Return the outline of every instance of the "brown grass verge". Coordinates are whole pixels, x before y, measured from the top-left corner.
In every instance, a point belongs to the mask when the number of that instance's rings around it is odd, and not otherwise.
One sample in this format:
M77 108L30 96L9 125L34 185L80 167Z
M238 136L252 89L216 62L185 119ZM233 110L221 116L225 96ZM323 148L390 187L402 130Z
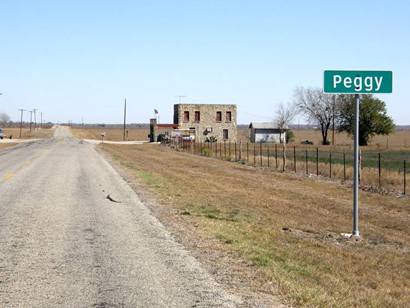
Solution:
M76 138L83 139L94 139L101 140L101 133L105 133L104 140L115 141L123 141L123 128L101 128L71 128L71 132ZM149 129L145 128L129 128L128 131L128 140L132 141L139 140L137 141L143 140L147 140L149 132Z
M16 145L16 143L0 143L0 150L6 148L11 147Z
M23 128L22 131L22 139L27 139L46 138L50 138L53 136L54 130L50 128L45 129L44 127L43 129L37 128L36 130L32 129L31 133L28 128ZM13 139L19 139L20 129L18 128L4 128L4 133L6 137L12 136Z
M186 224L194 224L197 228L192 232L203 232L220 241L222 247L240 259L250 263L254 270L262 274L256 278L277 285L283 297L293 305L346 307L351 306L404 307L410 300L410 202L408 198L398 198L363 192L360 193L361 207L361 228L363 239L358 242L347 240L339 233L351 231L351 189L338 184L308 179L289 174L283 174L262 169L255 169L242 165L173 151L165 147L148 145L134 146L104 145L104 150L157 193L167 206L171 206ZM213 249L222 249L218 245Z

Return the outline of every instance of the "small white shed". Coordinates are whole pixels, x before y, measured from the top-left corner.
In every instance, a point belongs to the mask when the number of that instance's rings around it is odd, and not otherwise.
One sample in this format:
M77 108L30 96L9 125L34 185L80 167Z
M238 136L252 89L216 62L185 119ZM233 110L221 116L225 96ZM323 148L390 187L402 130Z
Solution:
M276 128L273 122L251 122L249 126L249 133L250 141L256 143L284 143L286 139L286 129L282 129Z

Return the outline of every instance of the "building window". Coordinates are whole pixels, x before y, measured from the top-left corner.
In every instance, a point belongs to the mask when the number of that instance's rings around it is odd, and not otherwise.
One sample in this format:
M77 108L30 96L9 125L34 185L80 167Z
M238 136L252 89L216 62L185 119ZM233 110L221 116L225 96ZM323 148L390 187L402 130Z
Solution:
M223 129L223 140L228 140L229 138L228 129Z
M227 111L226 114L226 122L231 122L232 120L232 115L231 111Z
M200 111L195 111L195 122L199 123L200 121Z
M222 120L222 112L221 111L217 111L216 114L216 120L217 122L221 122Z
M189 111L184 111L184 116L183 121L185 122L189 122Z

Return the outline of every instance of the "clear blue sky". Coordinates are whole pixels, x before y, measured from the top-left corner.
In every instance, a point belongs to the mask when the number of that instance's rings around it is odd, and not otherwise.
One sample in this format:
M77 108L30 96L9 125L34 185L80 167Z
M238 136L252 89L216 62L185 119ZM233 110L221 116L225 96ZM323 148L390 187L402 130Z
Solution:
M41 1L0 0L0 93L0 111L6 112L15 120L19 119L18 108L37 108L44 112L44 118L53 121L75 121L117 123L122 122L122 105L124 96L129 102L129 122L148 122L154 108L159 109L162 123L172 121L172 107L178 95L187 95L183 102L214 103L234 103L238 104L239 122L272 120L276 104L290 102L295 86L322 87L323 69L381 69L392 70L394 74L394 94L381 96L387 103L389 113L398 124L410 124L410 85L410 1L249 1L232 0L180 1L105 1L77 0Z

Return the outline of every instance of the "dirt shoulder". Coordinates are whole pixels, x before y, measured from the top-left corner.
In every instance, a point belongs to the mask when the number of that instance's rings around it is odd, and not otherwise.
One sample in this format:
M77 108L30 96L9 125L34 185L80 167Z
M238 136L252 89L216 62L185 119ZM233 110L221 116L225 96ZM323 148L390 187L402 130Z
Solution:
M148 145L138 146L103 145L103 150L135 189L140 197L173 233L208 269L222 284L248 300L248 306L266 305L271 306L277 303L277 296L290 305L313 306L381 306L400 307L409 302L410 274L410 203L408 198L397 198L362 192L360 196L361 202L361 224L363 239L358 242L348 240L339 234L351 231L351 190L336 183L323 182L217 160L173 151L165 147Z

